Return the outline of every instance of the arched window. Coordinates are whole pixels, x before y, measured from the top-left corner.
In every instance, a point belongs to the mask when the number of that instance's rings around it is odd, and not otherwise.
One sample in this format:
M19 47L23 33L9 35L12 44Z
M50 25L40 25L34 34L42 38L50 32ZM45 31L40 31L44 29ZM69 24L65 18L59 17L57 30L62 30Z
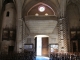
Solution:
M10 12L9 11L6 13L6 17L9 17Z

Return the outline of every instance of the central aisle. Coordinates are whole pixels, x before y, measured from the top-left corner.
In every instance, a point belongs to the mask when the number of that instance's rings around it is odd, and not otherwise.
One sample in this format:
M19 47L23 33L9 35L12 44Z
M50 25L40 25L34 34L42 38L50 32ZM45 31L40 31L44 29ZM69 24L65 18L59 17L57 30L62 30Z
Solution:
M34 60L49 60L49 58L47 57L40 56L36 56L36 59Z

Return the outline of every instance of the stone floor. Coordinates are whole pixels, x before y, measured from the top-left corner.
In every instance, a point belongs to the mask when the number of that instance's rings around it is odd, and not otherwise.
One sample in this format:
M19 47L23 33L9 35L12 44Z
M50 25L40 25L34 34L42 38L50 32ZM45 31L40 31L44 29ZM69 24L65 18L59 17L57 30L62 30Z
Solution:
M49 58L48 57L38 56L37 56L35 60L49 60Z

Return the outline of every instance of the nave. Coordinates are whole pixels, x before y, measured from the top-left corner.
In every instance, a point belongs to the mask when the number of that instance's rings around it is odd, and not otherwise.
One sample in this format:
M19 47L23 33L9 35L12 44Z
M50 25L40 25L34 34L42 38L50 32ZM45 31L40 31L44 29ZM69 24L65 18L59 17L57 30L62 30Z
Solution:
M49 60L49 57L40 56L36 56L35 60Z

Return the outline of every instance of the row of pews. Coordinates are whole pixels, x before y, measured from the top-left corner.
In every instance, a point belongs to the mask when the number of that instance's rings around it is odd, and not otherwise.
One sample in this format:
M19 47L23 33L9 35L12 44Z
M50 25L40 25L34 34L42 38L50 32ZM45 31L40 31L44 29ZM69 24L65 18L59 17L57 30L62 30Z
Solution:
M20 53L8 54L0 54L0 60L34 60L35 56L35 53L33 51L29 51L25 53Z
M27 51L26 53L19 53L7 54L0 54L0 60L35 60L35 52L31 51ZM80 53L51 53L50 56L50 60L80 60Z
M75 54L77 53L51 53L50 56L50 60L80 60L80 54L79 53Z

